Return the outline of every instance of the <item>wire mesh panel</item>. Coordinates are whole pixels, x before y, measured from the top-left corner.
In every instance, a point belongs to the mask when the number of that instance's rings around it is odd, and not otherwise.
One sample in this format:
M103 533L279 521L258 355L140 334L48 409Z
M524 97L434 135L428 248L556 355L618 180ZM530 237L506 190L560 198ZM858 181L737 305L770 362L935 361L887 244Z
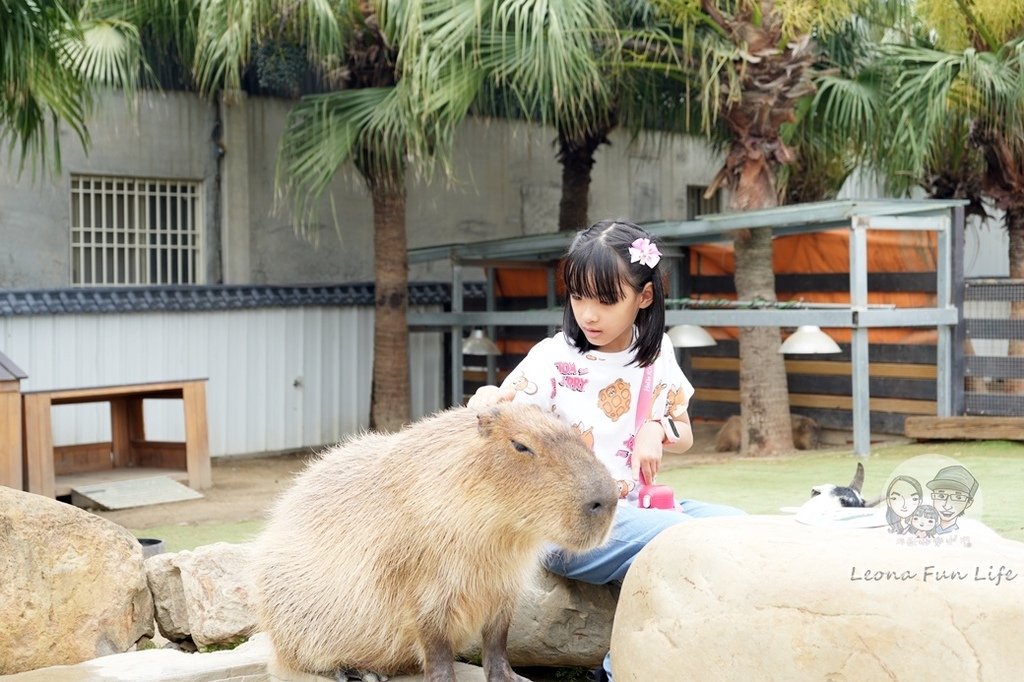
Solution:
M965 345L965 410L967 415L1024 416L1024 281L1005 279L966 280L964 310L966 338Z
M203 284L202 252L203 217L201 182L75 175L71 179L71 282L77 286L111 286L141 284Z

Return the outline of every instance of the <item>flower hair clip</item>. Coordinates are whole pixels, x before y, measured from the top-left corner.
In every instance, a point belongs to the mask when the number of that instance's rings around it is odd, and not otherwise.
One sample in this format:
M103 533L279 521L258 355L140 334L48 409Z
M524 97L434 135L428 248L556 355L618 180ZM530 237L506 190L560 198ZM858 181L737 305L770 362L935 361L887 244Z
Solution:
M662 255L658 248L648 238L638 238L633 242L629 248L630 260L631 263L639 262L653 269L659 262Z

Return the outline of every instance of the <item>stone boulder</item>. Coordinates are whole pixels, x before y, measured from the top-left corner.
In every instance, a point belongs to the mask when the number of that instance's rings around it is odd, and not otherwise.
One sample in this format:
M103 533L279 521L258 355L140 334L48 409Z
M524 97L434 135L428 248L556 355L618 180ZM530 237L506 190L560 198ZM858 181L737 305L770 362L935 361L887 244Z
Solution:
M237 642L255 632L255 588L248 570L253 545L221 542L187 551L161 554L146 560L145 567L156 608L156 622L161 634L173 643L191 641L199 648ZM617 595L616 587L591 585L565 579L541 570L537 583L529 587L518 605L510 628L508 644L510 661L516 666L593 666L600 663L608 649ZM479 654L478 643L462 653L471 657Z
M1024 668L1024 649L1017 640L1024 625L1024 543L1002 539L980 525L940 539L919 540L890 534L885 527L857 529L802 525L791 517L750 516L707 519L666 529L641 552L623 582L611 640L613 675L616 682L701 679L787 681L913 679L1016 680Z
M595 667L601 663L608 650L618 591L617 586L607 585L593 585L567 579L542 570L535 584L529 586L518 602L509 631L508 642L508 657L513 666L570 667L574 666ZM480 655L480 641L463 654L471 658Z
M79 508L42 496L0 486L0 602L0 675L57 665L71 664L129 650L143 636L153 636L153 603L144 572L142 547L135 537L124 528Z
M161 634L173 643L190 640L199 648L222 644L233 644L245 639L255 631L254 588L249 569L253 548L249 543L235 544L219 542L188 551L160 554L146 560L145 569L156 606L156 621Z
M174 649L149 649L107 656L70 666L55 666L3 677L3 682L241 682L267 682L275 678L268 675L268 665L273 654L267 636L258 635L234 649L205 653L187 653Z

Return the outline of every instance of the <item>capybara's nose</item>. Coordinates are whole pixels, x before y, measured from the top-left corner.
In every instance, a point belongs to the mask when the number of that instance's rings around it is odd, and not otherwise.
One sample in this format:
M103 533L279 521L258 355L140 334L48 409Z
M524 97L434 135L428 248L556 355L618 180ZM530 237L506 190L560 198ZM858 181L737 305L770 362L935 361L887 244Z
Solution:
M588 501L584 502L584 510L588 516L600 516L614 511L618 500L618 496L610 491L603 490L598 493L593 494Z

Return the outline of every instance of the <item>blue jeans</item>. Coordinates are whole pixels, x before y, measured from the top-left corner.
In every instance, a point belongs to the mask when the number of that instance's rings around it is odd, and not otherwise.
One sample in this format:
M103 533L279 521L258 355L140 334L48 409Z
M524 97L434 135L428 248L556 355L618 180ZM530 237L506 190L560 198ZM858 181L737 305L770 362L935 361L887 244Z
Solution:
M552 548L545 561L546 568L556 574L573 579L594 584L603 584L615 581L621 582L637 554L661 531L675 524L696 519L720 516L744 515L743 511L733 507L700 502L692 500L681 500L682 512L657 509L642 509L632 504L621 504L617 507L612 529L608 541L600 547L583 554L567 553L557 548ZM610 654L606 654L603 665L608 679L611 682Z

